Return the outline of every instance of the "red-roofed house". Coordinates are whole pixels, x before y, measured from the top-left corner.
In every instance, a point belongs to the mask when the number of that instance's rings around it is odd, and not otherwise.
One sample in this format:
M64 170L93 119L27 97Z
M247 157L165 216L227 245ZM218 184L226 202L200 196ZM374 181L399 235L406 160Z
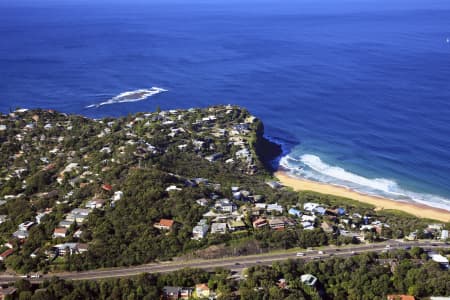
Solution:
M195 289L196 296L199 298L208 298L210 295L210 290L207 284L196 284Z
M3 261L15 251L12 249L7 249L7 250L0 254L0 261Z
M103 184L102 187L102 189L109 192L109 191L113 191L111 190L113 189L111 185L107 184Z
M259 218L253 222L253 227L256 228L260 228L266 226L268 224L266 219L264 218Z
M387 300L415 300L415 297L414 296L406 295L388 295L387 298Z
M174 222L173 220L169 219L160 219L160 221L154 224L154 227L163 230L171 230L173 226Z
M65 238L67 233L68 229L64 227L58 227L54 229L53 238L57 238L62 237L60 238Z

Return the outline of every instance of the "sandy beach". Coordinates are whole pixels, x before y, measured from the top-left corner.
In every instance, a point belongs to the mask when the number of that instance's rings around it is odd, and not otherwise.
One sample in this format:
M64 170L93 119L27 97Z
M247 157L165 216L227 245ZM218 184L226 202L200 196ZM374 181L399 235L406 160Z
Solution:
M391 209L400 210L421 218L427 218L445 222L450 222L450 212L445 210L424 205L398 201L379 197L362 194L352 190L328 184L320 183L302 179L291 177L285 172L279 171L275 173L275 175L283 185L287 186L299 191L305 190L323 193L324 194L330 194L355 200L373 205L379 210L386 209Z

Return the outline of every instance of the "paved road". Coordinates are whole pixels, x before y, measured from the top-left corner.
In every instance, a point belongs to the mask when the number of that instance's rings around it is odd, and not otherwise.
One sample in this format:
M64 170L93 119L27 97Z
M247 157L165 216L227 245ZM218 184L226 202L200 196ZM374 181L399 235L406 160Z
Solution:
M60 278L74 280L90 280L119 277L127 277L144 273L165 273L175 271L184 268L199 268L207 270L212 270L218 267L238 271L251 266L260 265L270 265L274 262L290 259L301 259L307 261L318 259L326 259L334 256L345 257L366 252L377 252L386 251L387 247L390 249L407 248L415 246L420 246L428 250L435 248L450 248L450 245L439 242L423 241L410 242L396 241L392 240L388 242L365 245L355 245L351 247L335 247L331 246L321 248L324 254L319 254L319 250L303 251L304 256L297 256L293 250L255 255L231 257L219 259L202 260L176 261L148 264L130 267L112 268L78 272L72 272L53 274L47 274L40 278L30 278L31 281L37 283L56 275ZM0 276L0 284L5 284L16 280L22 278L21 276L2 274Z

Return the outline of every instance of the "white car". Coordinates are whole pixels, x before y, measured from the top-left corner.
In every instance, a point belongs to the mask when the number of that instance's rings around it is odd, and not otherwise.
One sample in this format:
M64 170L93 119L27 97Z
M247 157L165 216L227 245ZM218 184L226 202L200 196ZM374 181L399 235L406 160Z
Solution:
M324 251L318 251L318 254L322 255L323 253L324 255Z
M297 257L301 257L305 255L305 253L299 252L296 254Z

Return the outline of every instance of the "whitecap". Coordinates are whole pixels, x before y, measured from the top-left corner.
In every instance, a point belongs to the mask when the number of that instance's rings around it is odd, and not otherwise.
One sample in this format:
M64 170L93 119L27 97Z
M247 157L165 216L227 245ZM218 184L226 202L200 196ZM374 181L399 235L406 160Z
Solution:
M401 187L395 180L384 178L369 178L351 172L341 167L327 164L318 156L313 154L305 154L297 156L290 154L280 159L280 166L295 176L348 188L366 194L390 198L396 200L407 201L411 201L443 209L450 210L450 199L439 196L426 193L421 193L408 190Z
M147 98L158 94L163 92L167 92L168 90L161 88L157 87L153 87L149 89L139 89L137 90L124 92L106 101L96 104L92 104L85 107L88 108L99 107L101 106L119 103L130 102L134 102L141 101L147 99Z

